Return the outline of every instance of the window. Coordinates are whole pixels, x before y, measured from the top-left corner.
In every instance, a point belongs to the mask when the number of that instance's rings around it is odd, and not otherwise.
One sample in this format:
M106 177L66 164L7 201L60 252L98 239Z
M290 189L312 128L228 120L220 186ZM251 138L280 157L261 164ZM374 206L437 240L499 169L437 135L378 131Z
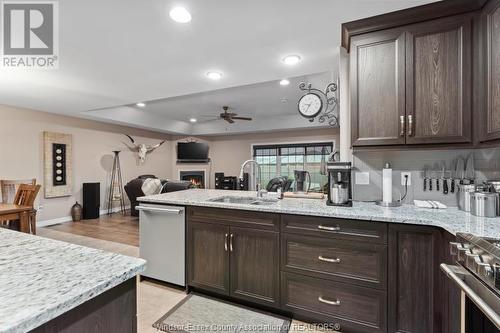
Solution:
M334 146L334 142L324 142L320 143L286 144L260 145L253 145L253 158L260 164L262 176L261 184L265 187L270 180L279 176L286 176L291 179L294 179L294 170L306 170L310 172L311 178L311 191L322 192L324 185L328 182L327 175L320 175L320 167L323 156L326 161L328 156L333 150Z

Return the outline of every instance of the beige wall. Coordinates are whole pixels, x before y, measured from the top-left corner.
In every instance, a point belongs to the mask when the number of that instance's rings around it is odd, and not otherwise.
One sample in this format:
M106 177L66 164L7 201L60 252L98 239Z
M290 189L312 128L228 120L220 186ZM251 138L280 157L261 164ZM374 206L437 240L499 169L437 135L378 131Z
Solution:
M212 161L211 165L201 164L179 165L175 163L176 159L176 142L187 138L176 137L171 144L173 153L172 164L172 179L178 179L178 170L192 169L193 170L205 170L210 173L210 187L214 187L214 172L223 172L229 176L238 176L241 165L244 161L251 158L252 154L252 144L294 143L320 141L330 141L335 140L337 149L339 144L339 129L314 129L312 130L302 130L286 131L271 133L266 133L205 137L196 139L202 141L206 141L210 146L209 155Z
M45 200L42 189L36 204L43 206L38 215L38 221L60 218L68 216L70 212L70 207L78 200L81 204L82 198L82 182L101 182L101 209L106 208L104 204L113 158L112 150L122 150L120 157L124 184L141 174L154 174L162 178L168 178L171 174L172 145L166 143L148 156L145 164L141 166L137 163L136 154L127 149L123 142L128 142L122 133L130 134L136 138L136 142L153 143L158 143L160 139L169 137L163 134L75 118L50 114L42 112L16 108L0 105L0 179L18 179L35 178L43 185L43 146L42 135L43 131L50 131L73 134L73 196Z

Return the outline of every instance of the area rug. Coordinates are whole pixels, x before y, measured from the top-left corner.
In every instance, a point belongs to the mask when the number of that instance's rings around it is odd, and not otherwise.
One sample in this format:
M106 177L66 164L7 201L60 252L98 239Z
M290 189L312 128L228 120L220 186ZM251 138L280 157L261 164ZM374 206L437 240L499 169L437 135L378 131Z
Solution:
M197 294L191 294L173 308L157 321L153 326L163 332L176 333L213 333L217 332L232 333L256 332L263 333L287 333L290 326L291 319L253 310L242 306L232 304Z

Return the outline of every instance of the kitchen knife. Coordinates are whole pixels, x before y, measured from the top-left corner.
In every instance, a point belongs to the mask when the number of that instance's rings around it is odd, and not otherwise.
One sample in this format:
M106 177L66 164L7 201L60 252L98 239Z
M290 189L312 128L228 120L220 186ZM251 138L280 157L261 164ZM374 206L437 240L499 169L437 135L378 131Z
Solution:
M464 178L465 162L463 158L459 157L457 161L456 170L456 175L459 180L459 184L463 184L464 182Z
M469 184L473 184L475 179L475 178L474 157L472 153L468 157L465 170L465 177L469 182Z
M451 171L451 185L450 192L453 193L455 192L455 178L457 177L456 172L456 166L457 162L456 160L454 164L452 160Z
M443 194L448 194L448 181L446 177L446 163L444 162L442 162L442 172L443 190Z
M423 184L423 191L427 191L427 185L428 175L428 171L427 167L424 167L424 172L423 170L424 175Z
M434 169L434 177L436 180L436 191L440 192L440 184L439 169L439 165L436 163L435 162Z

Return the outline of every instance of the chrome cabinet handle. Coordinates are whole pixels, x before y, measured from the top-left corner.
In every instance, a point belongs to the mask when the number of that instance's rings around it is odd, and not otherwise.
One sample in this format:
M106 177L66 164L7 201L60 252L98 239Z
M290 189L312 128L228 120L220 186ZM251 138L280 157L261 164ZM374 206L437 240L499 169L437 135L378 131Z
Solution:
M405 133L405 118L404 116L400 116L400 136L403 137Z
M413 134L413 119L412 115L408 115L408 136L412 136Z
M234 236L231 232L230 237L230 245L229 243L230 252L233 252L233 236Z
M339 306L341 303L341 301L337 299L338 300L333 301L325 299L321 296L319 298L318 296L318 301L329 305Z
M340 263L341 261L341 259L339 258L330 258L324 257L320 255L318 258L321 262L322 261L332 263Z
M340 231L340 227L336 226L338 227L329 227L321 225L318 225L318 229L329 231Z
M224 248L227 253L228 250L228 246L227 241L228 235L226 232L225 237Z

